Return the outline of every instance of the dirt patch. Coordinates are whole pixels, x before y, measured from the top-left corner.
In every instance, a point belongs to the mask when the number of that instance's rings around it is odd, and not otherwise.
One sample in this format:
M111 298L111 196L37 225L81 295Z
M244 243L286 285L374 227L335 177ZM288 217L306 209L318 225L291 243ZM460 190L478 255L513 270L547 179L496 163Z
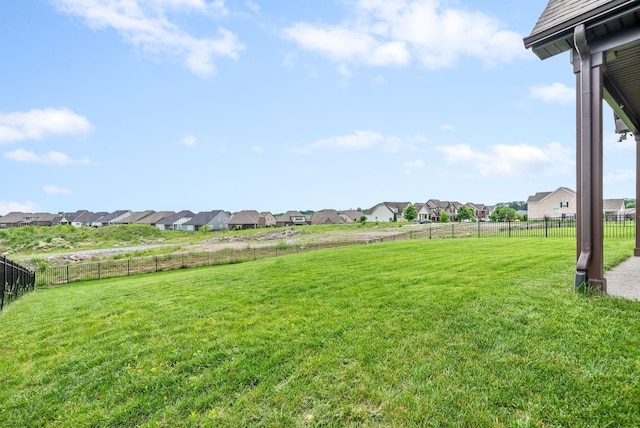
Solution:
M67 264L94 261L112 258L120 254L147 251L160 248L170 248L175 247L175 253L212 252L228 249L238 249L272 247L280 244L293 245L304 245L328 243L344 243L373 241L390 237L423 228L421 225L403 225L402 227L394 226L382 226L375 228L356 228L349 230L333 230L324 232L310 232L305 228L283 229L274 229L252 235L241 235L217 236L192 244L172 244L155 241L150 241L144 245L128 246L124 242L112 248L79 250L61 253L41 255L36 254L22 258L26 259L38 257L44 259L53 264Z

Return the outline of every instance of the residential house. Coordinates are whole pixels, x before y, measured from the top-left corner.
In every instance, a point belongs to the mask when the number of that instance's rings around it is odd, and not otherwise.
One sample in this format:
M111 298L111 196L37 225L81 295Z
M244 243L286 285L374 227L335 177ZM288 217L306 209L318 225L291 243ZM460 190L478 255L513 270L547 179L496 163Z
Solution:
M75 212L71 212L61 213L54 219L53 225L71 225L77 227L82 226L82 219L92 214L92 213L86 210L79 210Z
M431 220L431 211L427 205L426 203L415 203L414 206L416 209L417 215L417 219L418 221L427 220Z
M314 213L311 217L310 221L312 225L331 224L344 224L345 222L344 218L338 215L337 211L333 209L324 209Z
M228 222L228 229L255 229L267 226L265 217L261 215L258 211L252 210L242 210L244 211L237 212L232 215Z
M404 220L403 216L404 210L412 203L408 202L382 202L369 209L364 212L368 222L391 222Z
M276 227L284 227L293 226L306 225L310 223L310 220L304 215L297 211L287 211L286 213L276 218Z
M349 223L359 221L363 214L361 211L353 210L345 210L347 211L343 211L339 214L341 218L342 217L345 222L345 223Z
M206 225L211 230L228 230L228 221L230 220L230 216L227 212L220 210L215 210L211 211L200 212L188 221L183 224L183 229L189 231L197 231Z
M605 220L620 220L625 218L626 205L624 199L603 199L603 206L604 216Z
M97 227L103 227L113 225L118 221L128 216L132 212L129 210L118 210L111 213L109 213L92 222L92 226Z
M141 220L155 213L155 211L151 210L144 210L146 211L131 212L127 215L114 223L117 224L130 224L137 223Z
M457 207L461 206L459 202L442 201L438 199L429 199L426 203L427 208L430 212L430 219L435 222L439 222L441 218L443 212L447 214L448 218L452 220L456 217L457 213Z
M159 212L154 212L149 215L142 218L136 221L137 224L145 224L150 225L156 227L156 223L161 220L176 213L173 211L161 211Z
M25 219L30 219L27 221L30 221L33 214L29 213L19 212L10 212L0 218L0 228L6 228L19 227L23 225Z
M490 211L491 207L484 204L467 202L465 205L470 208L474 211L474 215L477 221L488 221L490 215L492 211Z
M183 225L194 217L195 215L194 213L188 210L184 210L168 216L156 222L155 227L161 230L184 230Z
M96 212L86 216L85 216L80 220L81 226L83 226L92 227L94 223L98 223L99 219L109 214L110 213L104 212Z
M561 187L551 192L539 192L529 197L527 201L527 211L529 219L558 218L565 218L570 219L575 218L577 205L576 192L566 187Z
M49 213L35 213L32 218L28 225L37 226L52 226L55 220L58 215Z
M275 227L277 220L275 216L270 212L261 212L260 214L261 218L264 218L264 226L262 227Z

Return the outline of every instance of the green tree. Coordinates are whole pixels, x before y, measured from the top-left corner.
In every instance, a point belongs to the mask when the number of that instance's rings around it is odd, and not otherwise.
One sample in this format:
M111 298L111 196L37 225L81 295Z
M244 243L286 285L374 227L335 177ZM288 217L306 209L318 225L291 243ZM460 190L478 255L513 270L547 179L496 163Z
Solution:
M625 208L635 208L636 206L636 200L634 199L625 199Z
M474 213L473 209L470 207L465 205L461 205L458 209L457 214L457 219L458 221L469 220L473 220L475 216Z
M517 211L522 209L522 211L527 210L527 202L525 201L514 201L506 203L501 203L498 205L503 205L513 209Z
M403 217L408 221L410 222L416 219L418 215L417 211L414 205L410 204L405 209L403 213Z
M441 210L440 213L440 222L445 223L447 223L449 220L449 215L443 210Z
M494 221L515 220L517 216L516 210L505 205L498 205L490 216L490 219Z

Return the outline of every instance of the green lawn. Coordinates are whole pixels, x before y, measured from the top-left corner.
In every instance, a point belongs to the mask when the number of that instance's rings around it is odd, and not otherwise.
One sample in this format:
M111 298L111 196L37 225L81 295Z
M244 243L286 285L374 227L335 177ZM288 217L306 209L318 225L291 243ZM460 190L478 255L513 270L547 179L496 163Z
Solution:
M366 426L640 426L640 303L572 292L575 257L575 240L486 238L395 242L330 249L234 265L170 272L37 290L8 305L0 316L0 426L289 426L293 425ZM606 266L616 264L633 250L633 241L607 241Z

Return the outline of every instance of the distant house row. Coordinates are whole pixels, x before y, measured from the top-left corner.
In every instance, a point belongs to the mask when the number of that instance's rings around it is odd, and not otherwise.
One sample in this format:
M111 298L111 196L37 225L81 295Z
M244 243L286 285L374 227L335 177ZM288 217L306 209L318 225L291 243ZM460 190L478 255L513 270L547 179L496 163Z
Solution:
M453 219L457 217L459 207L464 205L472 209L475 217L478 221L483 221L488 220L495 207L482 204L468 202L464 204L454 201L443 201L436 199L431 199L424 203L414 203L418 215L417 220L429 220L435 222L440 222L443 213L447 214L448 218ZM367 221L376 222L388 222L396 220L399 221L404 220L404 212L409 205L413 205L409 202L381 202L363 213Z
M0 229L33 225L38 226L70 225L78 227L100 227L124 224L147 224L162 230L198 231L205 227L209 230L248 229L271 227L283 227L301 225L341 224L359 221L363 218L371 222L388 222L404 220L404 212L411 202L382 202L367 210L347 210L339 212L334 209L326 209L316 212L309 216L296 211L289 211L276 217L272 213L253 210L245 210L234 213L222 210L203 211L196 214L188 210L183 210L178 212L149 210L143 211L119 210L112 212L92 212L84 210L54 214L48 213L34 213L12 212L0 217ZM424 203L414 203L419 220L439 221L443 211L451 218L455 218L460 203L432 199ZM482 204L466 203L472 209L479 220L487 220L493 208Z
M112 212L92 212L85 210L80 211L54 214L48 213L34 213L12 212L0 217L0 229L25 226L43 226L70 225L78 227L100 227L124 224L147 224L162 230L174 230L197 231L205 227L209 230L248 229L271 227L284 227L297 225L346 223L359 220L363 213L355 211L345 211L340 214L335 210L323 210L315 213L311 216L307 216L297 211L289 211L277 217L269 212L260 212L253 210L244 210L233 214L223 210L204 211L196 214L188 210L176 212L172 211L155 211L151 210L135 212L128 210L120 210Z

